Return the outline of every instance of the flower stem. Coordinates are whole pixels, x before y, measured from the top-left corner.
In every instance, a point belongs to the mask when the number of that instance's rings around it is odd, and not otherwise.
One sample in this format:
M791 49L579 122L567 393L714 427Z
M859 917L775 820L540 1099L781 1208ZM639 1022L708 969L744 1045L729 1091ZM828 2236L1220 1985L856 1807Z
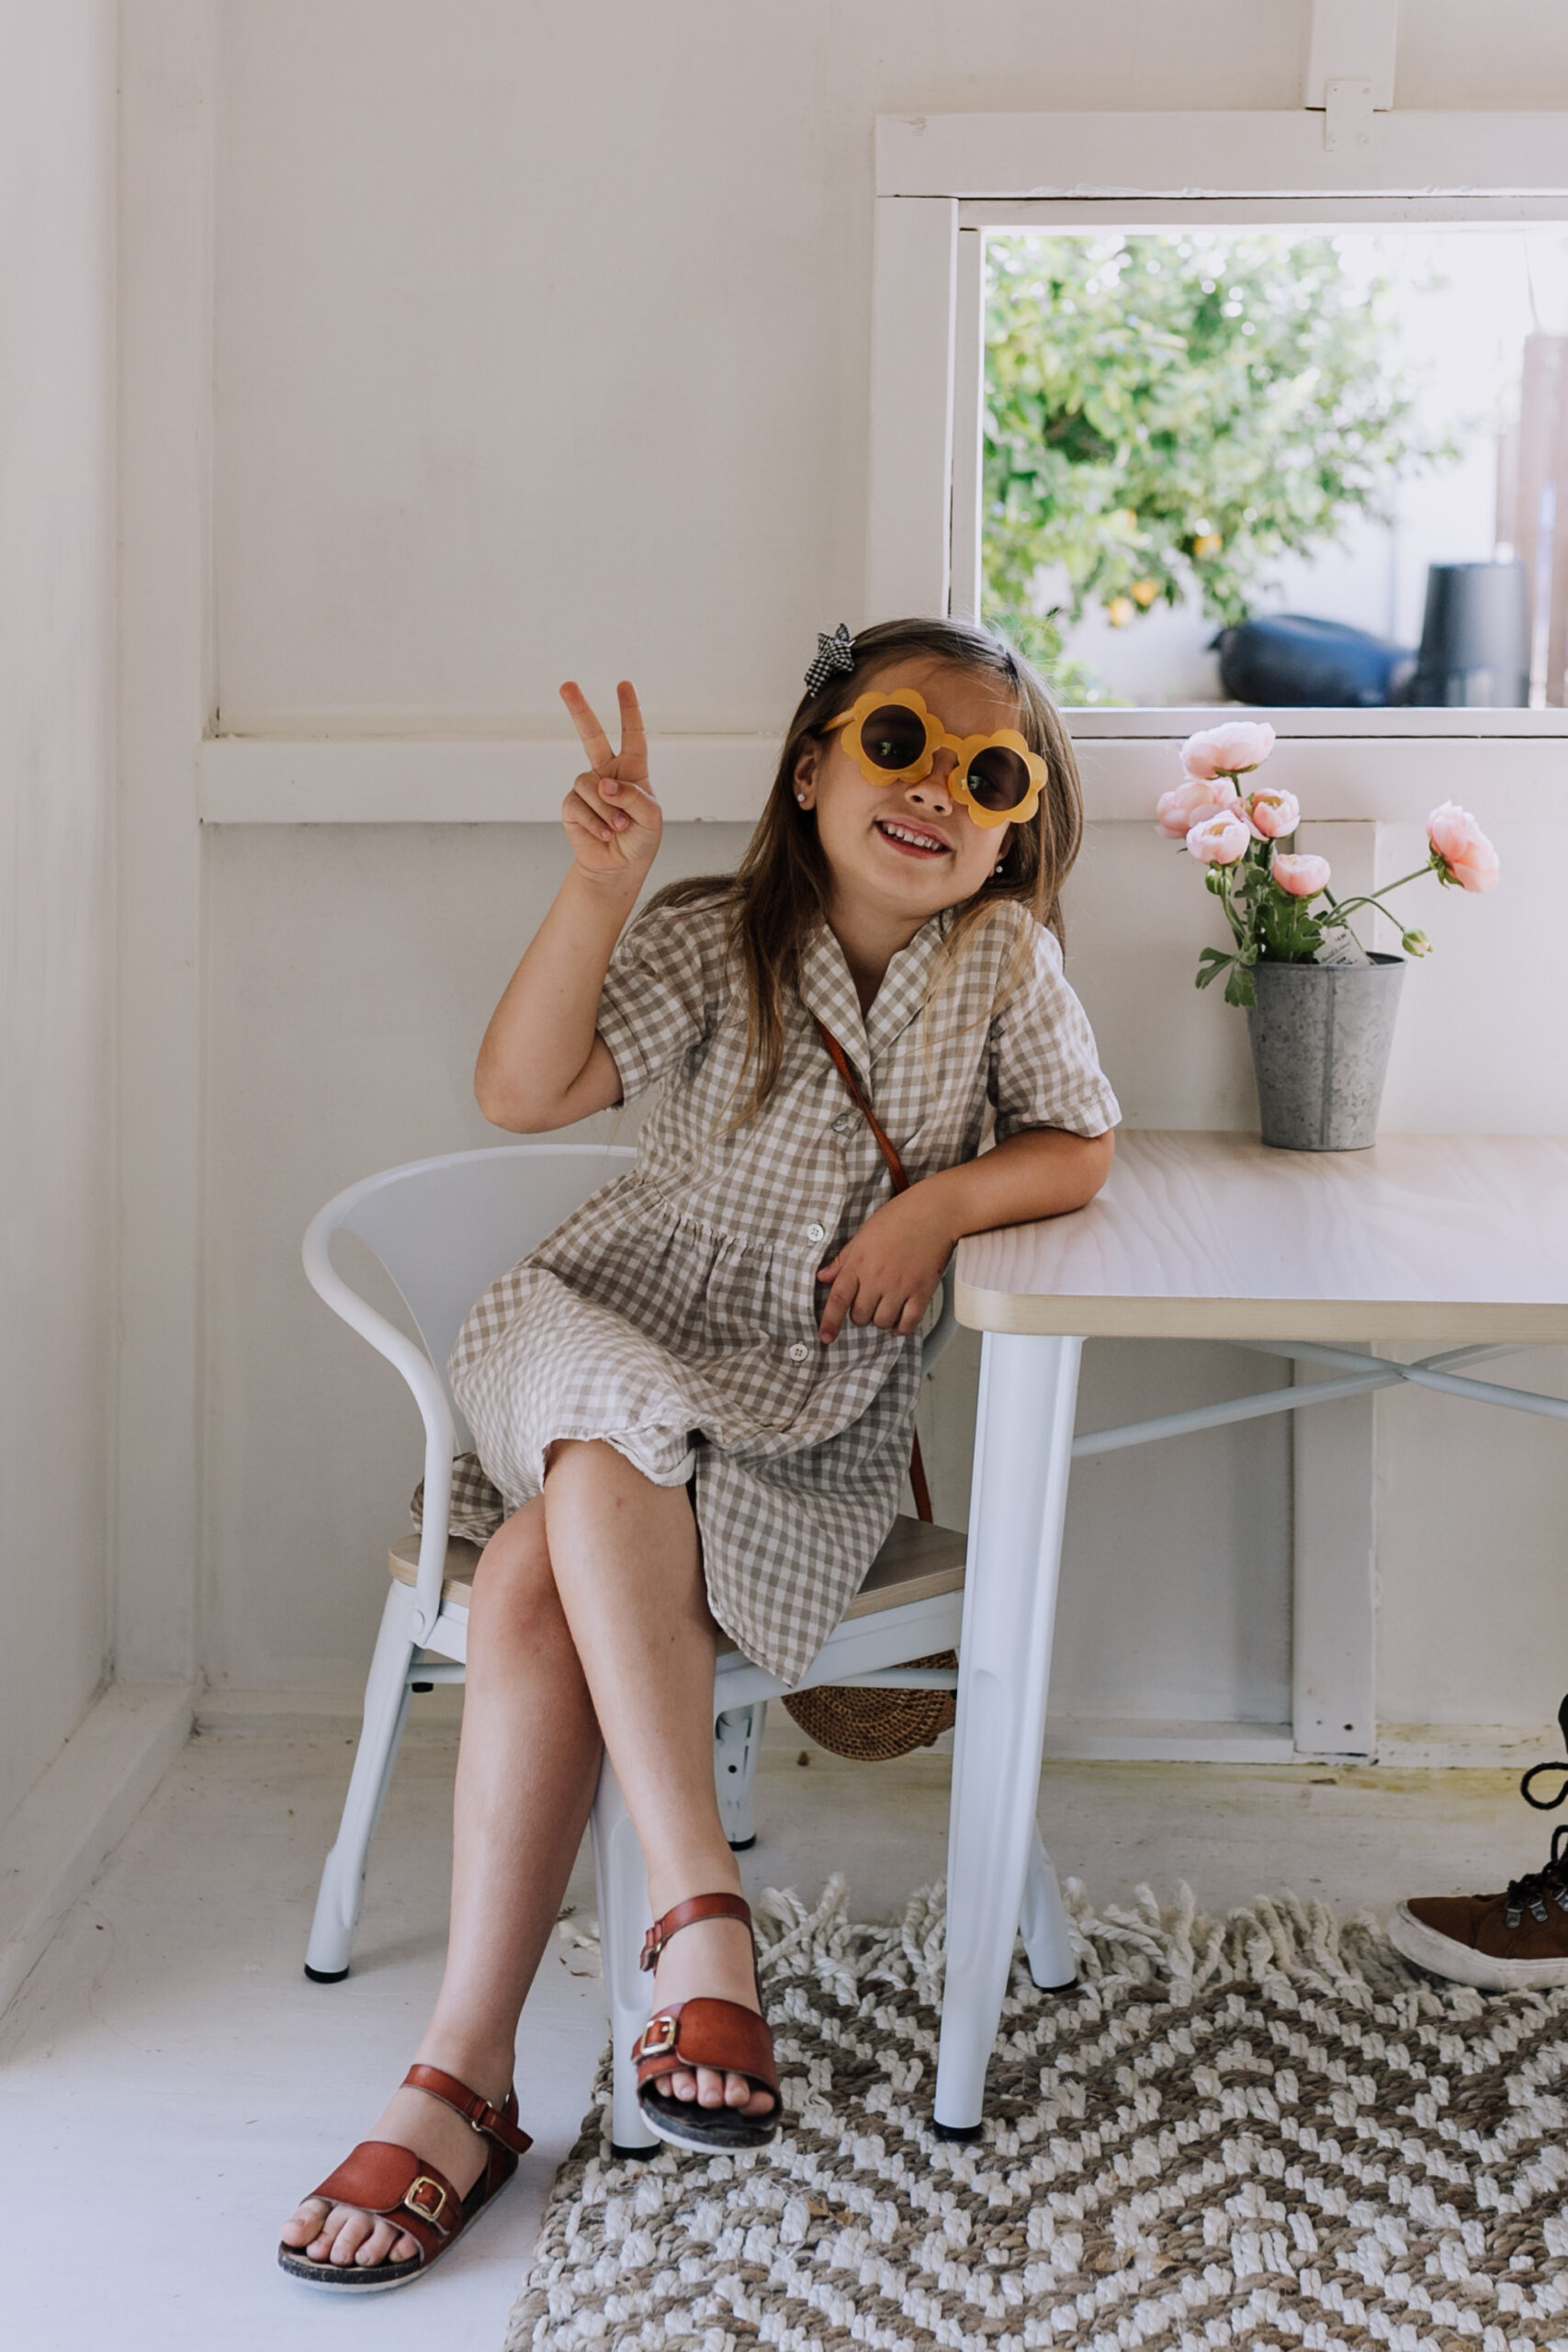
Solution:
M1389 892L1402 887L1433 870L1431 859L1421 867L1374 892L1342 901L1337 901L1328 894L1336 913L1342 921L1349 913L1367 906L1379 907L1383 897Z

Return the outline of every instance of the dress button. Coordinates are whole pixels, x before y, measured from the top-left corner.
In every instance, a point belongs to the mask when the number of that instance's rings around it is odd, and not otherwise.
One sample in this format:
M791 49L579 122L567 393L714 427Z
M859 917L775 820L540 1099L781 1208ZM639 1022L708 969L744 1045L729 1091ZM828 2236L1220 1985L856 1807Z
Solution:
M820 1222L814 1221L806 1227L806 1238L814 1243L821 1243L826 1238L826 1230Z
M831 1124L833 1131L838 1134L844 1134L854 1123L856 1114L852 1113L844 1113L836 1117Z
M797 1340L789 1347L788 1353L792 1362L800 1363L806 1360L809 1350L805 1343Z

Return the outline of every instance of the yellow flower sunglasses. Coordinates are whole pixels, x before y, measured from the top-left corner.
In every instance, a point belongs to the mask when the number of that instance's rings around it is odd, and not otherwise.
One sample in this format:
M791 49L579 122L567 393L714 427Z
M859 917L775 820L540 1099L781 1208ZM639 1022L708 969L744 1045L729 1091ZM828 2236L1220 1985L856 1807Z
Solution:
M824 733L844 729L844 747L869 784L883 785L918 783L930 775L940 749L954 752L956 763L946 788L976 825L991 829L1011 821L1026 822L1036 814L1040 794L1048 782L1048 768L1015 729L961 738L951 733L913 689L891 689L863 694L850 710L827 722Z

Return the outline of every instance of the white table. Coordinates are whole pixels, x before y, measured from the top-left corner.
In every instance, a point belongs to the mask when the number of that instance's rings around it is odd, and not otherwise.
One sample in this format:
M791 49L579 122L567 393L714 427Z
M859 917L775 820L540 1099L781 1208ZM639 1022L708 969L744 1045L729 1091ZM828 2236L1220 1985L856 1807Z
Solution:
M1230 1421L1309 1407L1405 1381L1498 1406L1568 1419L1568 1402L1463 1376L1458 1366L1523 1345L1568 1340L1568 1138L1391 1136L1365 1153L1278 1152L1236 1134L1122 1134L1111 1180L1093 1204L1068 1216L976 1236L960 1244L954 1274L957 1319L985 1332L976 1424L949 1843L947 1988L935 2096L938 2131L955 2138L976 2133L1022 1900L1038 1790L1062 1536L1071 1459ZM1331 1370L1337 1376L1073 1439L1078 1366L1085 1337L1221 1339ZM1051 1964L1041 1970L1039 1932L1030 1939L1038 1981L1066 1983L1074 1970L1060 1899L1055 1901ZM1376 1340L1438 1348L1410 1365L1350 1351Z

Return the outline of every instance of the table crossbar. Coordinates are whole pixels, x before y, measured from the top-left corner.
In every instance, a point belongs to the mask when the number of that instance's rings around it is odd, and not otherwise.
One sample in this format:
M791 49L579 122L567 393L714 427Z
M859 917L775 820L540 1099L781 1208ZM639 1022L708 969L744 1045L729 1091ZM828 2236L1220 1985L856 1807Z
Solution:
M1305 1408L1406 1383L1469 1400L1568 1420L1568 1400L1506 1385L1469 1379L1443 1367L1517 1351L1518 1343L1473 1345L1446 1351L1405 1364L1320 1342L1230 1341L1259 1353L1344 1370L1348 1376L1253 1395L1085 1434L1073 1441L1074 1460L1224 1425Z

